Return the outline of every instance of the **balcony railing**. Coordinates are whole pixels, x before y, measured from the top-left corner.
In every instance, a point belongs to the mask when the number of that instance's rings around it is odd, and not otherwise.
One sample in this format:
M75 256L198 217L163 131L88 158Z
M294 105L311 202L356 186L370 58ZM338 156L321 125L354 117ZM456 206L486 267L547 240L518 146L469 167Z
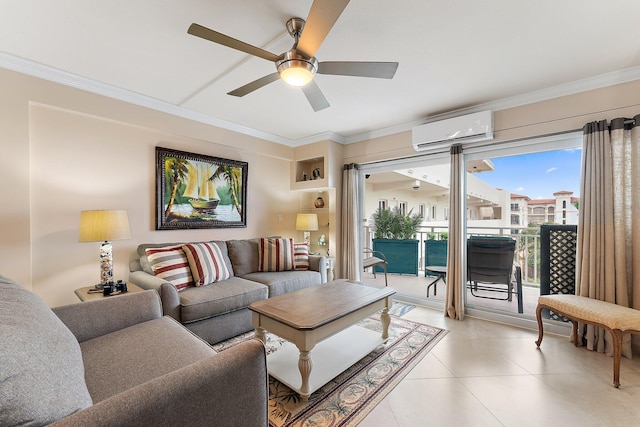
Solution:
M508 236L516 239L516 249L514 260L522 269L522 276L523 284L532 287L540 287L540 232L539 227L521 227L517 226L503 227L491 227L467 226L467 235ZM448 227L435 225L431 226L426 225L419 228L416 238L422 243L418 245L418 264L420 269L424 268L424 246L423 242L428 239L442 240L448 238ZM372 234L368 226L365 226L364 235L367 248L372 246Z

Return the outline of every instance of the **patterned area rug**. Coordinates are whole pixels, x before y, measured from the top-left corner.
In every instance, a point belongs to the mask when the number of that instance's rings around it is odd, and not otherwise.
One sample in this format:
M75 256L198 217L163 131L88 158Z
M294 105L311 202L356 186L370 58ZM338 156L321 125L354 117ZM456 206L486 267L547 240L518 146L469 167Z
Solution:
M415 308L415 306L402 303L394 301L389 311L390 314L400 317L402 316L411 310Z
M389 393L447 332L446 330L403 319L392 314L388 341L311 395L307 402L301 400L298 394L269 376L269 423L271 427L316 426L330 427L337 426L355 426ZM218 351L223 351L242 341L253 338L254 332L249 332L213 346ZM381 325L378 313L360 322L359 325L381 333ZM278 350L285 341L268 332L266 346L268 354Z

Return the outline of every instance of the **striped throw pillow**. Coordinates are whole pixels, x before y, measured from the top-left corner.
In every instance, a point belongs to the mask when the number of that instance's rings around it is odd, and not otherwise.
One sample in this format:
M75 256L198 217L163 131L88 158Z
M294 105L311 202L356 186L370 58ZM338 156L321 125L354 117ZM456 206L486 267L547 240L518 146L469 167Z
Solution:
M218 245L214 243L194 243L181 246L187 257L194 281L195 286L203 286L231 278L231 274L225 262L224 256Z
M309 270L309 245L305 243L294 243L294 269L300 271L305 270Z
M163 279L170 283L179 291L180 291L190 286L194 286L192 275L189 266L188 260L181 246L170 246L172 247L152 248L145 249L146 254L155 276Z
M260 238L258 246L259 258L259 266L258 271L267 272L288 271L294 269L294 248L293 239L279 238Z

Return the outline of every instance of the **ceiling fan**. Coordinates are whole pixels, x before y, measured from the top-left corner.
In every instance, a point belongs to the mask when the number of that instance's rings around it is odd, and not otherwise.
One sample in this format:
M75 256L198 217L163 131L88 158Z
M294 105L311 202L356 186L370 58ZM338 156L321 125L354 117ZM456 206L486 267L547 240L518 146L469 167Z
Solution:
M242 97L280 78L290 85L300 87L315 112L330 107L328 102L313 78L316 73L325 74L392 79L398 66L398 62L362 62L346 61L318 62L314 55L349 2L349 0L314 0L306 21L301 18L291 18L286 24L287 30L295 41L292 48L288 51L278 55L233 38L195 23L191 24L188 30L189 34L259 57L275 63L277 71L240 87L227 94L233 96Z

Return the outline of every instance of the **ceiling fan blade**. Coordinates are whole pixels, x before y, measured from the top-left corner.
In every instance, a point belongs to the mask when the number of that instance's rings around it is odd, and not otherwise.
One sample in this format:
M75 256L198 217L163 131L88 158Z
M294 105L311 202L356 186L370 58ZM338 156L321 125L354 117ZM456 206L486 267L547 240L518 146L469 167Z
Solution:
M228 94L233 96L240 97L244 96L273 82L280 78L277 72L265 76L245 85L238 88L228 93Z
M328 61L319 63L317 73L322 74L340 75L364 77L381 78L389 79L393 78L397 69L399 64L396 62L356 62Z
M281 57L270 52L238 40L231 37L205 27L195 23L191 23L187 33L243 52L274 62L280 59Z
M314 80L313 80L306 85L302 87L302 89L307 99L315 112L322 110L329 107L330 105L327 100L324 96L319 87Z
M309 56L315 56L316 52L339 17L348 4L350 0L315 0L312 5L301 35L296 48Z

